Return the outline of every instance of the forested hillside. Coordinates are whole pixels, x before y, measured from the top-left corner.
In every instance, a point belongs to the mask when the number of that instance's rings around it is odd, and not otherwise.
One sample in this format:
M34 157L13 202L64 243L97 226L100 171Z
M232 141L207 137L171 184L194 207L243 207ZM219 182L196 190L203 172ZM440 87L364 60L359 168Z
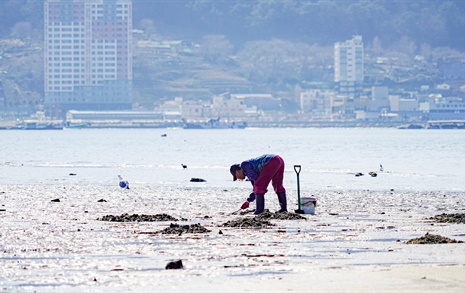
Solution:
M158 0L134 0L134 23L136 28L143 19L151 19L154 24L154 30L160 34L177 38L189 39L194 41L205 35L214 34L224 35L237 46L251 40L275 38L325 45L348 38L355 34L363 35L364 39L370 41L377 37L386 45L407 37L417 45L428 44L434 47L442 46L465 51L465 36L463 32L465 25L465 0L417 0L413 1L399 0L314 0L310 1L294 0L235 0L178 0L174 1ZM13 35L21 36L41 29L43 17L43 1L35 0L0 0L0 36L4 38Z

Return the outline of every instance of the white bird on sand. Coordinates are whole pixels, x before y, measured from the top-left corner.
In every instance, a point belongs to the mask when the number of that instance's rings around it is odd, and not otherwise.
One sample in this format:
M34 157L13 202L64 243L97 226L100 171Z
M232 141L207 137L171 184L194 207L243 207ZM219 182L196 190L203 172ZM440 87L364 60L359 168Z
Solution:
M119 181L120 179L119 184L119 186L123 189L129 189L129 185L128 181L123 180L122 176L120 175L118 175Z

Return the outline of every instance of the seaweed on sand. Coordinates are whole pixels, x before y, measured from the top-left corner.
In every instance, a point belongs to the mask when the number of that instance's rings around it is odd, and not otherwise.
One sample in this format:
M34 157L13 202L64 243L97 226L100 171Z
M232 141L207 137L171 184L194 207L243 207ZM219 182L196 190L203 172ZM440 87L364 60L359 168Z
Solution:
M223 227L227 227L246 228L267 228L275 225L263 218L255 217L247 217L249 218L244 218L236 220L229 221L219 226Z
M97 219L98 220L102 221L119 222L145 222L166 221L177 221L179 220L167 214L155 214L157 215L136 214L130 215L126 213L119 216L111 215L107 215Z
M212 231L210 230L209 230L199 224L183 225L182 225L171 223L170 226L162 230L156 232L153 234L179 234L179 235L183 233L207 233Z
M258 218L262 219L266 219L285 220L305 220L308 219L304 217L299 214L295 213L284 212L278 213L273 213L268 210L265 210L265 211L257 216Z
M442 213L444 214L437 215L433 217L429 218L431 219L437 221L435 222L444 223L461 223L465 224L465 213L460 214L458 213L454 214L450 214Z
M436 244L455 243L463 243L463 241L459 241L449 238L438 235L436 235L427 233L423 236L418 238L411 239L406 242L406 244Z
M275 225L268 220L302 220L302 219L306 220L306 218L298 214L291 213L287 212L279 213L273 213L266 209L264 212L254 217L247 217L235 220L229 221L219 226L221 227L225 227L248 228L267 228Z

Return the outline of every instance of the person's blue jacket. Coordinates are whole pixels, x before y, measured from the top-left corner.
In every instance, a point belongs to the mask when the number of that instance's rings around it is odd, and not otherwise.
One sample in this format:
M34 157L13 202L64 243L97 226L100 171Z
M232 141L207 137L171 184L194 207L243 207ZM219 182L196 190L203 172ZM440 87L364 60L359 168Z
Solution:
M263 168L272 158L276 156L277 155L271 154L264 154L264 155L254 158L248 160L241 163L241 168L244 173L250 180L253 186L254 183L257 179L260 174L260 173ZM251 193L247 199L248 202L251 202L255 200L255 194Z

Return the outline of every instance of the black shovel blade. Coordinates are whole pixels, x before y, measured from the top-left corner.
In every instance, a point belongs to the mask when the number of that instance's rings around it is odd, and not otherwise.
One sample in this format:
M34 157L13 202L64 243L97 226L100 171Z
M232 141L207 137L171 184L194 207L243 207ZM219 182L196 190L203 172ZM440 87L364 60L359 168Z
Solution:
M304 214L304 211L300 209L297 209L296 211L295 209L295 213L300 214Z

